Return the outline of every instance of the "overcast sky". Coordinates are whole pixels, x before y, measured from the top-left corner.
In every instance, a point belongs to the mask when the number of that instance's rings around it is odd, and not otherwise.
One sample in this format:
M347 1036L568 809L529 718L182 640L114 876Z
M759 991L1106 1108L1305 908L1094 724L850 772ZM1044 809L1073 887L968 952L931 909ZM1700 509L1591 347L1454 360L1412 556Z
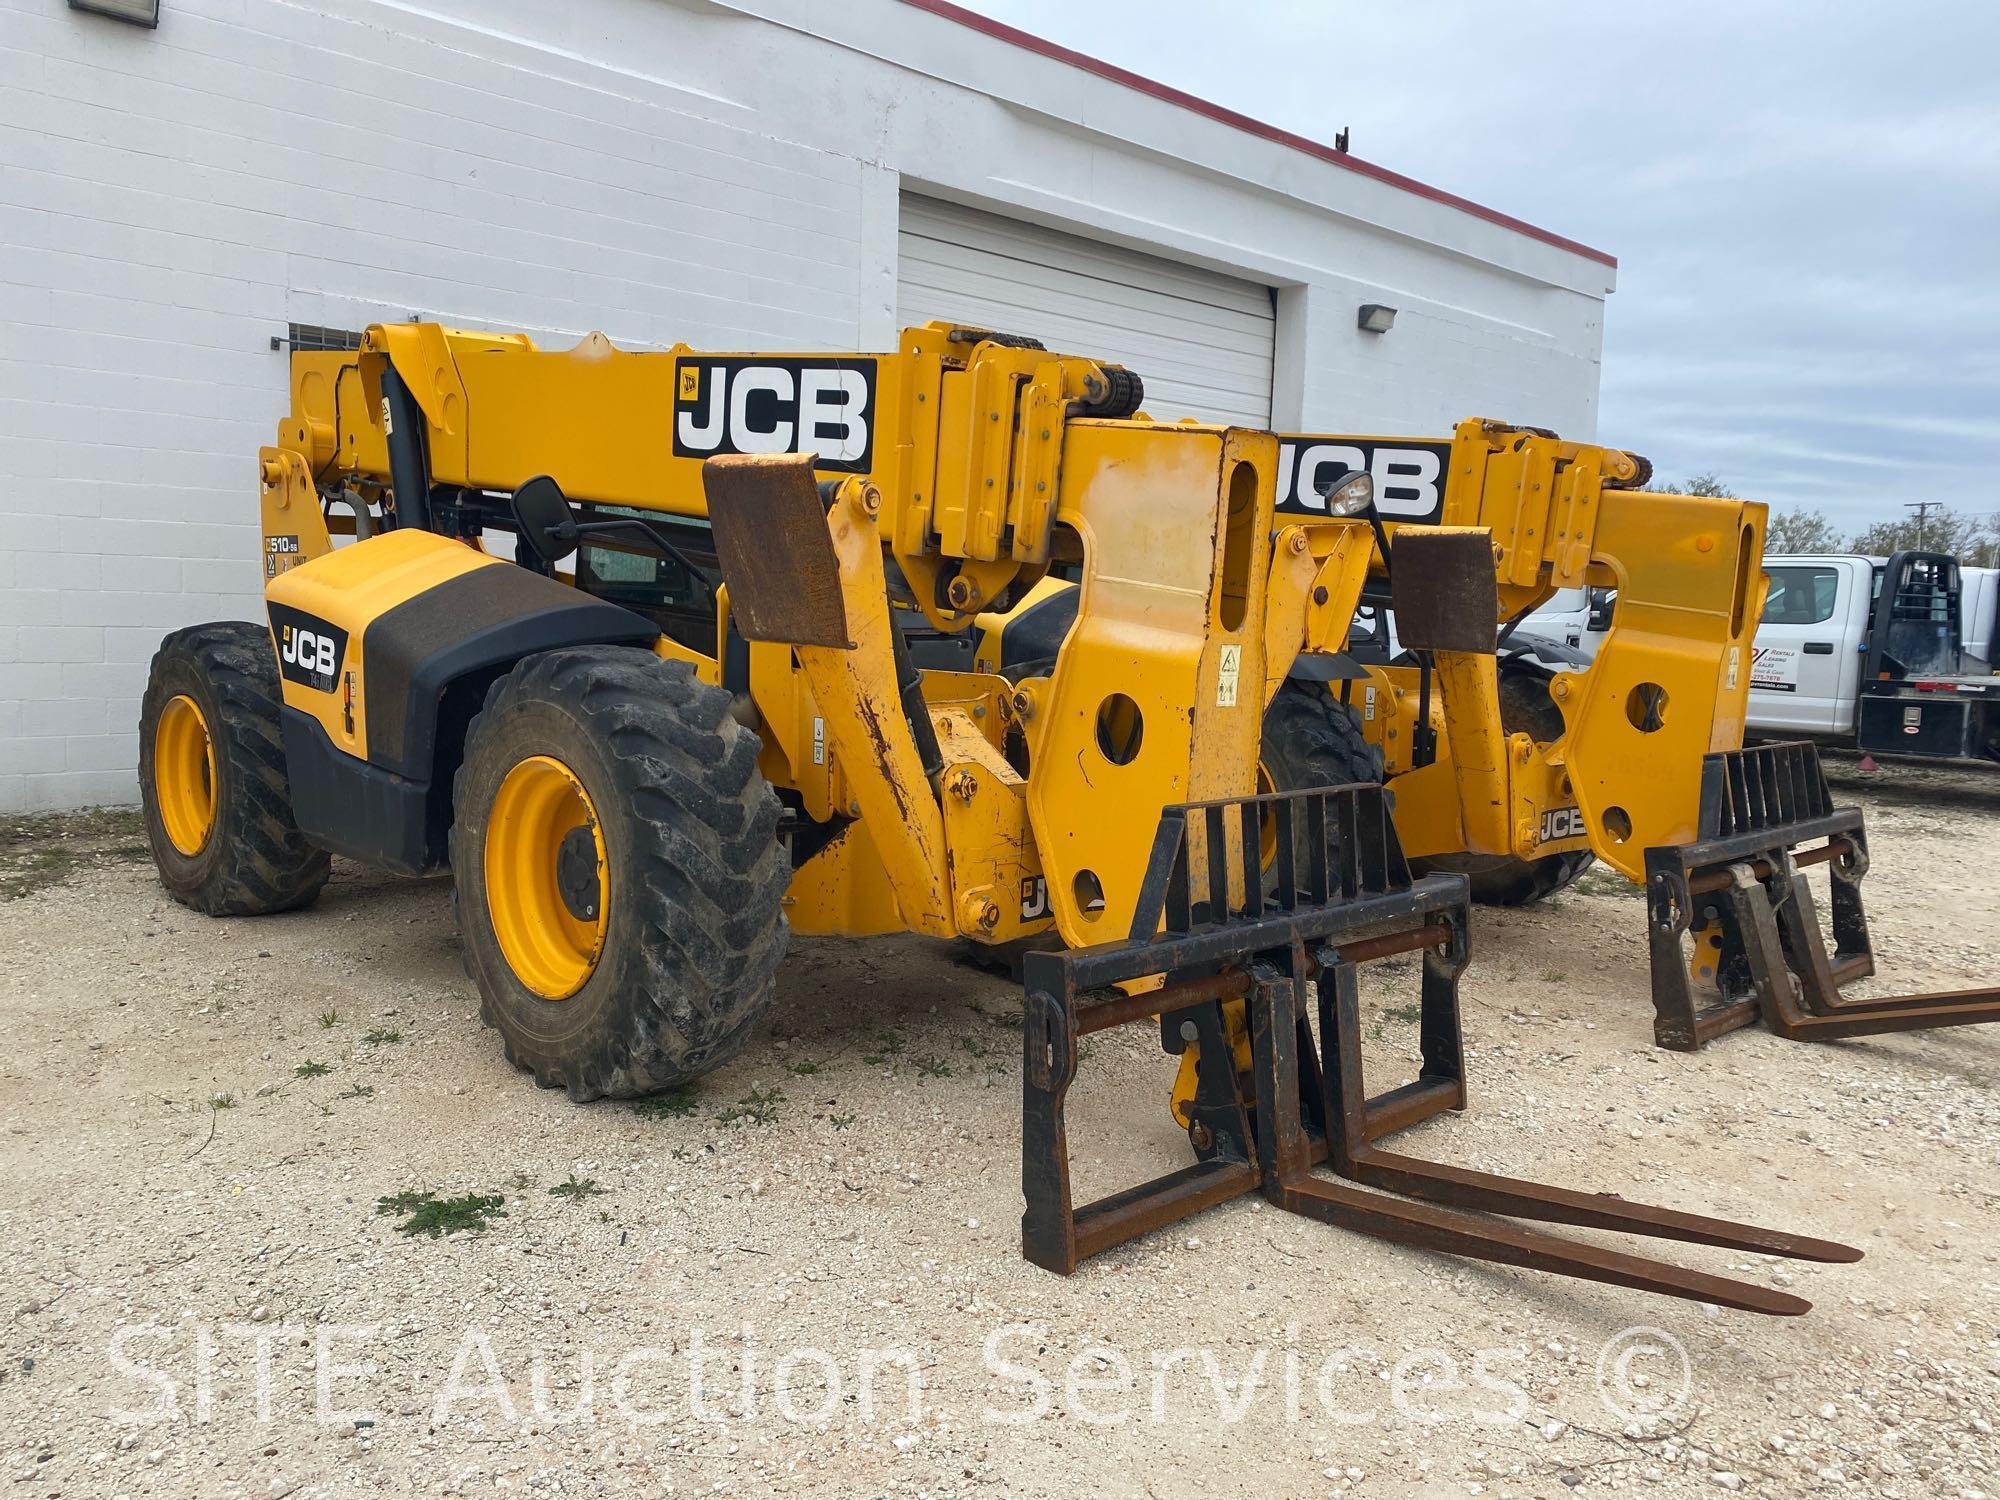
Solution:
M973 9L1322 141L1351 125L1354 154L1615 254L1621 266L1607 312L1600 439L1649 454L1670 479L1711 468L1740 493L1780 508L1820 508L1849 528L1923 497L1986 513L2000 506L2000 1L1688 0L1657 4L1338 0L968 0Z

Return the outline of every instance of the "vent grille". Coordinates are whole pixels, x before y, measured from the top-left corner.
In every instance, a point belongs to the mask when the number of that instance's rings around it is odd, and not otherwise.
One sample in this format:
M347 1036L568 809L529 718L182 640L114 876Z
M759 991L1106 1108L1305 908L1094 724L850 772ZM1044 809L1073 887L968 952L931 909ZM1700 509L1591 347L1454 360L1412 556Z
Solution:
M361 346L362 335L359 331L290 322L285 337L272 336L271 346L273 350L288 346L295 351L303 352L356 350Z

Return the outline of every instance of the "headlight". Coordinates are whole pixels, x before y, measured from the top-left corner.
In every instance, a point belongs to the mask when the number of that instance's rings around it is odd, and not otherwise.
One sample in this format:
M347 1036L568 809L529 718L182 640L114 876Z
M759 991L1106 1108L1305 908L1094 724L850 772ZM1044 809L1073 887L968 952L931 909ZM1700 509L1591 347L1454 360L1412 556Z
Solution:
M1369 472L1354 472L1328 489L1326 496L1328 515L1335 518L1350 518L1365 515L1373 510L1375 502L1374 482Z

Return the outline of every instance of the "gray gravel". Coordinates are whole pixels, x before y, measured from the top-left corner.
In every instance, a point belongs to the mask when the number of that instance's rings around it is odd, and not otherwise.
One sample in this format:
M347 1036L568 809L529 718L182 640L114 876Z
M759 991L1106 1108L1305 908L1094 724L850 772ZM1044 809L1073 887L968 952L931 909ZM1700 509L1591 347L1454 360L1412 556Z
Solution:
M1405 1138L1421 1154L1842 1238L1868 1252L1860 1265L1819 1267L1681 1248L1676 1259L1788 1286L1818 1304L1804 1319L1773 1320L1420 1254L1238 1202L1055 1279L1018 1258L1018 1040L1012 987L924 941L795 943L774 1015L743 1060L701 1086L686 1114L571 1104L506 1066L460 969L445 884L389 881L343 865L313 911L262 921L207 921L167 901L127 838L107 838L56 883L0 903L0 1117L7 1121L0 1212L0 1463L22 1496L866 1494L1552 1496L1580 1493L1950 1496L1998 1495L2000 1037L1980 1029L1809 1047L1746 1031L1689 1058L1651 1048L1640 900L1599 875L1549 909L1479 915L1465 997L1472 1108ZM1912 791L1842 768L1869 807L1876 866L1868 886L1887 989L1965 986L2000 976L2000 781L1932 773ZM1094 1037L1071 1123L1079 1187L1087 1195L1165 1169L1185 1150L1162 1107L1172 1067L1143 1027ZM416 1191L503 1198L485 1233L406 1237L377 1200ZM1407 1053L1409 966L1371 978L1381 1079ZM1668 1337L1685 1350L1692 1386L1682 1395Z

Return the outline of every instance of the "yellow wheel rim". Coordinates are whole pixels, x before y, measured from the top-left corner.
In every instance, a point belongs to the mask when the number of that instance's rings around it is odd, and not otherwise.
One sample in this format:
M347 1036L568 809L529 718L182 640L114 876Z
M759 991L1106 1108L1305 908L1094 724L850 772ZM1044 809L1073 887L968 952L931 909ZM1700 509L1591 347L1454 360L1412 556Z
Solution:
M204 850L215 823L215 771L213 746L204 715L192 696L178 695L166 703L156 724L153 752L153 775L155 799L167 837L181 855L192 857Z
M593 973L603 949L608 920L609 884L602 830L589 795L570 768L550 756L524 758L507 773L493 801L485 841L484 874L487 906L499 947L516 977L533 993L552 1002L567 999L581 989Z

